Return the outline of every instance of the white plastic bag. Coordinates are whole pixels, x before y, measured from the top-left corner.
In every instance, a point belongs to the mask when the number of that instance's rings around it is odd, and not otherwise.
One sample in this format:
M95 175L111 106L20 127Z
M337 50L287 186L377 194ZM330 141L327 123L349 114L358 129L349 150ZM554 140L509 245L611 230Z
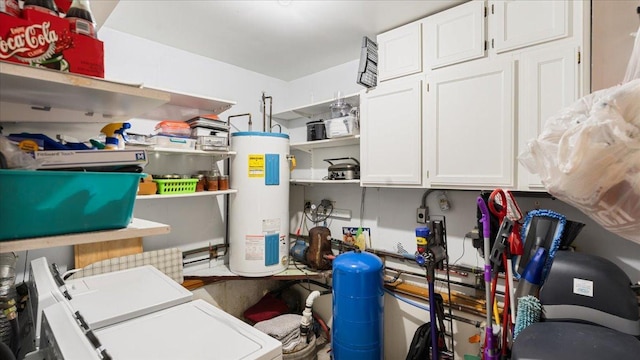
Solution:
M554 116L548 119L541 134L528 143L528 149L519 156L520 161L530 172L539 174L543 184L549 193L579 209L608 230L622 237L640 243L640 78L625 84L595 92L583 98Z
M640 243L640 32L639 28L624 79L623 84L589 94L547 120L540 135L528 143L528 149L520 155L519 160L531 173L537 173L549 193L579 209L608 230L624 238Z
M634 46L627 68L623 82L624 83L628 82L634 79L640 79L640 26L635 34L635 39Z

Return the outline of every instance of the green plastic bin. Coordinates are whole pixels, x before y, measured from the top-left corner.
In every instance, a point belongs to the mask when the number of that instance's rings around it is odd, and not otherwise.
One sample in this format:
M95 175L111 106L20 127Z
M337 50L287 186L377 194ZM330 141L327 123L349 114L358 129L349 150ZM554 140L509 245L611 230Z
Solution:
M126 227L131 219L139 182L144 175L140 173L51 171L6 170L0 171L0 240L7 240L122 228Z

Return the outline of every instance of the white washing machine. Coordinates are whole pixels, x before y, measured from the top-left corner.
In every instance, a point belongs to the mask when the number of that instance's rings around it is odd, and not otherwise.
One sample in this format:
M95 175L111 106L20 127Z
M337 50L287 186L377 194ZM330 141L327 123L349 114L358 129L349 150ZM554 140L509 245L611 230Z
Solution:
M46 259L42 257L31 261L29 288L32 320L35 325L35 349L39 342L42 311L49 306L61 302L66 302L75 311L80 311L88 325L93 329L97 329L146 314L191 301L193 294L169 277L154 267L149 265L66 281L54 276Z
M84 360L110 358L114 359L157 360L175 360L179 359L200 360L220 359L229 360L271 360L282 359L282 348L280 342L229 314L202 300L196 300L93 331L96 341L92 343L76 322L70 308L63 303L54 304L43 311L44 316L42 346L38 352L30 354L25 360L51 359L60 360Z

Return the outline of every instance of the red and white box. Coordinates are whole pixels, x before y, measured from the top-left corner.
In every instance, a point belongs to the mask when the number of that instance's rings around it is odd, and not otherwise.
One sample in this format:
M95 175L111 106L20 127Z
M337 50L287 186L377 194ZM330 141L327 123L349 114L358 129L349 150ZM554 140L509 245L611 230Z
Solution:
M102 42L89 36L71 33L69 22L65 19L42 12L30 9L22 9L22 19L0 12L0 60L40 67L44 67L63 71L104 78L104 51Z

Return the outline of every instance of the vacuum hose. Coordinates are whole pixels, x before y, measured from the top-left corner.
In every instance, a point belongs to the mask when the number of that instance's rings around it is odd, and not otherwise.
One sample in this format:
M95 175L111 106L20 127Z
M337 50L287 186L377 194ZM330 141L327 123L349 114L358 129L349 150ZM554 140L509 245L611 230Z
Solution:
M304 311L303 311L301 320L300 327L301 338L305 340L306 343L308 343L309 330L311 326L313 319L312 315L312 310L313 302L322 294L316 290L311 292L307 298Z

